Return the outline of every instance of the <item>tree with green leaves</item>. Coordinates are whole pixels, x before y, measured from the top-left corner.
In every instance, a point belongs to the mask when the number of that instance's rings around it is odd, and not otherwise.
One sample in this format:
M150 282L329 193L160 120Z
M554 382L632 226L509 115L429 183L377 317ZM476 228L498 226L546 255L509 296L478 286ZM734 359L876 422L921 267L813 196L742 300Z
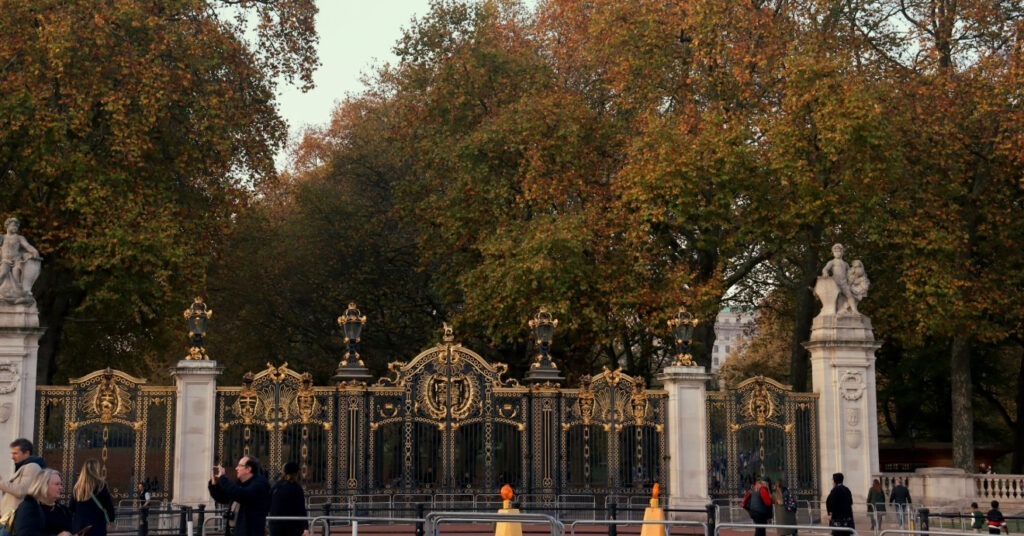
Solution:
M134 1L107 3L42 0L3 0L0 4L0 177L0 207L22 219L26 233L46 256L43 272L35 288L46 333L40 347L40 379L49 382L58 374L80 374L107 363L150 376L180 355L169 348L184 348L180 312L194 294L204 292L206 266L214 256L231 216L247 203L253 191L275 178L273 155L287 134L273 99L277 79L308 86L316 63L314 17L317 9L311 0L279 0L251 3L192 0Z

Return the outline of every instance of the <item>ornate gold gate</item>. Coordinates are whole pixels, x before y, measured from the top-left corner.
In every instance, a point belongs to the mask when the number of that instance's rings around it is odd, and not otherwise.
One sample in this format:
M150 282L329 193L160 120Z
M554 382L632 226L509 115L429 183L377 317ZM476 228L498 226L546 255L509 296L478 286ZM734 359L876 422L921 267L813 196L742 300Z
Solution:
M709 457L709 492L713 498L737 497L757 476L766 475L774 480L783 479L795 494L804 497L819 497L817 435L817 393L795 393L789 388L760 375L743 382L732 390L707 393Z
M167 499L172 495L173 441L176 390L171 386L147 386L146 380L133 377L123 372L108 368L70 381L67 387L41 386L37 390L37 405L36 448L50 466L59 470L64 475L66 493L86 458L98 458L113 495L120 497L132 496L138 483L149 484L156 498Z
M246 373L242 388L217 388L217 460L226 467L234 467L236 461L244 456L257 456L271 475L277 475L286 461L295 461L300 465L305 486L312 493L326 493L334 489L336 472L335 435L336 398L335 389L313 387L311 375L289 370L286 363L278 367L268 364L268 368L256 374Z
M389 376L369 385L355 380L332 387L313 387L308 377L280 366L247 376L243 388L218 388L218 459L230 466L243 455L257 455L274 475L287 460L299 462L304 472L309 494L380 493L467 495L496 493L503 484L511 484L519 493L551 497L568 492L648 496L655 481L668 486L662 470L666 459L665 418L666 392L646 389L641 380L609 369L594 377L585 377L579 390L544 383L527 387L505 376L507 365L489 362L455 342L449 330L442 343L405 362L391 363Z

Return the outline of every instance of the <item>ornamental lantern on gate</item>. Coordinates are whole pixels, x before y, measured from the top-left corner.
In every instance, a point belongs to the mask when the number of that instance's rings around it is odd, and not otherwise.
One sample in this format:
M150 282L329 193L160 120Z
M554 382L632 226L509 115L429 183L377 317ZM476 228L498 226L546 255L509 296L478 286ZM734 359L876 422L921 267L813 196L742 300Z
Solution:
M538 353L535 359L526 375L526 381L533 383L541 383L556 384L563 379L552 359L550 353L550 347L558 322L546 308L541 307L535 317L528 322L533 332L538 349Z
M362 329L366 323L367 319L360 311L352 301L342 316L338 317L337 321L343 332L346 351L338 366L334 379L340 383L363 383L372 377L359 355L358 350Z
M673 329L675 342L678 352L675 359L674 366L697 366L689 352L695 326L699 324L699 320L695 319L692 314L686 311L685 307L680 307L677 313L668 322L668 326Z
M208 320L212 317L213 311L206 306L201 297L195 297L193 303L183 313L188 328L189 346L189 353L185 359L188 360L199 360L208 359L205 349L205 334L207 330Z

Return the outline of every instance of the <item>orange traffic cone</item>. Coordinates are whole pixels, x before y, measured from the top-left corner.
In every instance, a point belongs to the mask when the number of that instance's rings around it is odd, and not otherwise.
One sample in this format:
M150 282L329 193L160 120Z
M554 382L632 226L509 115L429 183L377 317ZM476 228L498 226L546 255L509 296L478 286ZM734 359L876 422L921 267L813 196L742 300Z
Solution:
M518 522L496 522L495 536L522 536L522 525ZM501 496L503 500L503 508L498 511L499 514L519 514L519 510L511 507L511 503L514 495L512 487L506 483L501 489Z
M659 505L658 499L660 491L660 487L658 483L654 483L652 490L652 496L649 507L645 509L644 517L644 521L665 521L665 516L664 510ZM642 525L640 536L666 536L665 524L650 524L646 523Z

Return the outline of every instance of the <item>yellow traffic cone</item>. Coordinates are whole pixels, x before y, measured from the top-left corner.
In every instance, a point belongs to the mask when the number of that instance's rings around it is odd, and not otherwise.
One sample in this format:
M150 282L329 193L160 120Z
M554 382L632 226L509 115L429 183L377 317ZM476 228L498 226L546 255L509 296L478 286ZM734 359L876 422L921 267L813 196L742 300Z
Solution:
M495 536L522 536L522 525L518 522L497 522L495 529ZM511 486L507 484L501 488L501 496L503 500L503 508L498 510L498 514L519 514L519 510L511 507L512 499L514 495Z
M664 510L659 505L658 497L660 492L660 487L658 483L654 483L652 490L652 496L649 507L645 509L644 517L644 521L665 521L665 516ZM666 536L665 525L661 524L648 524L646 523L642 525L640 536Z

